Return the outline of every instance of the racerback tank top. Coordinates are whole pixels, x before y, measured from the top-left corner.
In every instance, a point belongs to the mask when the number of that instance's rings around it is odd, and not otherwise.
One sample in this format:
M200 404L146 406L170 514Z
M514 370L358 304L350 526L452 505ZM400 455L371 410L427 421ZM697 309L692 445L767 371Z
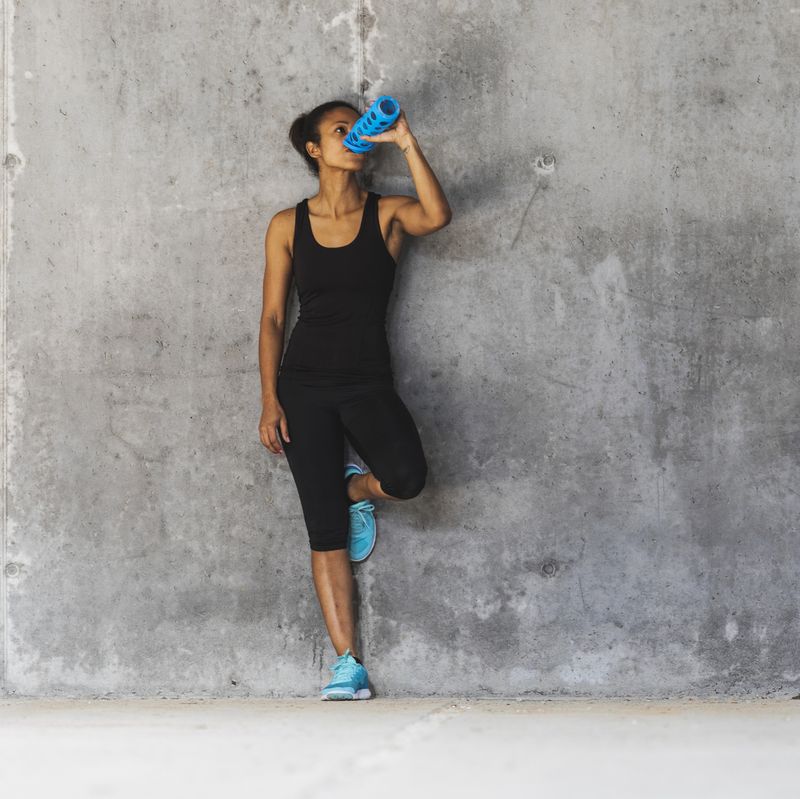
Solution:
M307 197L296 205L292 268L300 304L300 309L278 373L311 385L344 385L366 382L392 383L392 365L386 330L386 312L393 286L396 264L384 241L378 218L378 194L369 190L356 239L341 247L326 247L315 241L309 219Z

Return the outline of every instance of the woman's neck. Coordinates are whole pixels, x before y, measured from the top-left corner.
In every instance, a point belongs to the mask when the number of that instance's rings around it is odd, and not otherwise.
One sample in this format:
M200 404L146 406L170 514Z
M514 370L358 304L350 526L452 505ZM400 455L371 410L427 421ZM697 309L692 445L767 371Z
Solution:
M363 205L365 191L352 179L344 185L337 185L329 181L325 185L321 184L317 195L313 198L315 206L315 213L328 217L334 220L347 215L358 209Z

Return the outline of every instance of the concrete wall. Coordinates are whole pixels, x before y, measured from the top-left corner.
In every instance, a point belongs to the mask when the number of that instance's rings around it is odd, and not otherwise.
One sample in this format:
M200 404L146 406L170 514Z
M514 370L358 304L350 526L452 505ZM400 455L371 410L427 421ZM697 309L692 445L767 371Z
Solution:
M397 96L455 211L447 229L409 243L398 271L389 324L398 389L416 418L431 466L427 489L413 502L379 506L379 541L372 558L356 567L362 652L380 694L700 695L797 693L800 678L798 600L800 455L798 353L798 42L800 15L790 4L615 2L271 2L5 0L4 190L3 249L5 496L2 554L3 693L18 695L313 695L327 679L333 656L311 581L307 536L288 464L260 445L257 347L265 227L274 213L317 191L286 136L293 116L335 96L357 102L385 91ZM415 192L402 155L382 144L363 181L382 194Z

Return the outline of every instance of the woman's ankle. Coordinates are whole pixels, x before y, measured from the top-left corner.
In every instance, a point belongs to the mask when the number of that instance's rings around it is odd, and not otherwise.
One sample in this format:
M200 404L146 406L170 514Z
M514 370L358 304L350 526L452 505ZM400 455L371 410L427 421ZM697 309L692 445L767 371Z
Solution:
M366 471L364 474L355 473L349 476L345 480L345 492L349 505L370 497L363 492L364 482L371 473Z

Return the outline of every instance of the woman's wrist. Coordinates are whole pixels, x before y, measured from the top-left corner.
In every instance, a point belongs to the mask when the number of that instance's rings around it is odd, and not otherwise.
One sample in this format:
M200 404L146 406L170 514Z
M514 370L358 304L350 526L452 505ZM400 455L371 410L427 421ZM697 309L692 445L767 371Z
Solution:
M417 148L419 146L415 137L412 133L408 133L402 138L397 140L396 143L399 148L404 155L407 155L413 148Z

